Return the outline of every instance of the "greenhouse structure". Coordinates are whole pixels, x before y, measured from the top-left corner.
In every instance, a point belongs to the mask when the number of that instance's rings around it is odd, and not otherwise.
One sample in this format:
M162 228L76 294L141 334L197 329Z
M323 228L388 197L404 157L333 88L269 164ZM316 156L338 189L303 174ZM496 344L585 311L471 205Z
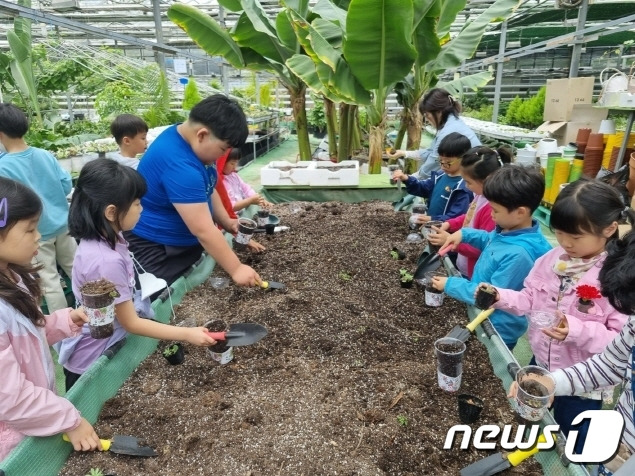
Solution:
M277 475L635 475L633 280L635 165L635 0L0 0L0 375L0 476L184 474Z

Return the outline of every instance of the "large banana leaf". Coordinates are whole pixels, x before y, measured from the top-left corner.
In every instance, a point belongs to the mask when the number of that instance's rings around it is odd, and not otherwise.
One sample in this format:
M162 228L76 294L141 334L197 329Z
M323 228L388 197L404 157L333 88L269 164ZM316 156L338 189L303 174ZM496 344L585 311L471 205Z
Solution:
M413 65L416 55L412 42L413 6L412 0L352 0L349 5L346 26L347 39L343 47L343 53L354 75L367 90L380 90L400 80L406 75Z
M242 10L243 9L240 0L218 0L218 2L221 6L227 10L234 12L237 12Z
M308 0L282 0L281 3L287 8L295 11L303 17L306 17L309 12L309 4Z
M468 0L443 0L439 19L437 25L437 33L440 39L450 32L450 28L455 21L458 13L463 10Z
M478 89L483 87L493 79L493 75L492 71L484 71L470 75L458 78L448 82L439 82L437 86L446 90L456 96L460 96L465 89L471 89L475 91Z
M257 0L241 0L241 4L245 13L249 18L255 30L277 39L277 34L274 25L266 14L263 8Z
M458 35L450 41L442 48L440 53L435 60L431 61L427 66L427 70L433 72L441 72L459 66L464 59L471 58L474 54L488 25L494 20L498 18L507 18L516 9L519 4L520 0L498 0L476 18L465 25Z
M293 25L302 45L314 61L318 62L322 62L329 66L334 72L337 64L340 61L341 51L332 46L327 39L310 24L306 23L297 13L291 10L290 14L293 21ZM323 31L331 36L338 38L341 44L341 29L336 24L322 20L321 23ZM320 25L320 19L314 20Z
M280 11L276 17L276 28L279 40L282 44L290 50L296 53L299 53L299 44L288 14L286 10Z
M20 38L12 29L7 32L7 39L14 58L10 65L11 74L16 85L23 94L30 99L39 121L41 117L35 80L32 65L31 44L24 44Z
M295 53L294 51L284 46L277 36L273 37L255 28L252 22L252 17L245 12L242 12L234 27L232 37L239 46L250 48L268 59L282 64Z
M244 61L239 46L219 24L206 14L194 7L177 3L169 7L167 14L170 19L181 28L207 53L212 56L221 56L231 64L235 68L240 69L244 67Z
M414 32L413 38L415 47L418 54L416 60L416 66L419 68L436 58L440 51L441 47L437 34L436 27L436 19L432 17L427 16L422 18Z
M306 55L297 54L289 59L286 64L293 73L303 80L310 89L316 93L324 96L333 101L337 102L341 101L339 97L331 93L324 83L319 79L316 69L316 64Z
M345 9L338 7L335 3L328 0L318 0L318 1L312 10L314 13L319 15L322 19L330 21L337 22L341 28L345 28L347 14Z
M413 2L414 12L413 28L416 29L419 23L424 17L437 18L440 16L442 0L418 0Z

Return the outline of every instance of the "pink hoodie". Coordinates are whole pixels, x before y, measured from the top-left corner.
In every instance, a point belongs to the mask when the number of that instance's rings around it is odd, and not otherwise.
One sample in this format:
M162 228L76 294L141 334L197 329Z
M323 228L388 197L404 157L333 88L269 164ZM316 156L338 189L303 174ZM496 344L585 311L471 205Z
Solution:
M531 348L538 363L546 365L550 371L568 367L585 360L602 351L621 331L629 317L614 310L606 297L593 300L594 306L588 314L578 309L578 298L573 287L562 298L557 307L566 315L570 334L562 341L555 340L544 334L541 330L530 327L528 333ZM517 291L497 288L501 298L493 307L505 310L524 319L524 314L530 310L541 310L555 312L561 278L553 272L553 267L559 256L566 253L562 247L557 247L538 259L524 282L524 289ZM588 270L575 285L588 284L600 289L598 275L604 260L600 260L597 265Z
M60 310L46 317L46 327L37 327L29 320L4 301L0 299L0 373L2 380L0 387L0 460L4 459L15 446L26 436L48 436L74 429L79 426L81 419L79 411L66 399L56 394L54 367L49 348L50 345L64 338L77 334L80 329L70 319L70 308Z

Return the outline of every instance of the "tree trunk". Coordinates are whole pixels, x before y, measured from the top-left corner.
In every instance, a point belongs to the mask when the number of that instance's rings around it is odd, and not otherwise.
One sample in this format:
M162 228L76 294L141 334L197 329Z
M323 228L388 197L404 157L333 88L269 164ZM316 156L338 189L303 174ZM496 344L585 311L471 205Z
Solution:
M332 159L336 158L338 154L337 139L337 117L335 105L330 99L324 98L324 103L327 126L328 141L329 149L329 157Z
M311 160L311 148L309 140L305 102L306 86L303 85L299 90L292 90L288 89L292 105L297 134L299 150L300 160Z
M351 141L351 136L349 124L350 120L349 112L352 105L341 102L340 107L339 139L338 150L338 157L337 161L340 162L349 158L350 145Z
M411 108L409 110L406 119L406 123L408 134L407 146L407 150L415 150L420 148L423 121L418 109L418 104L416 104Z
M381 173L383 147L385 135L385 116L378 125L371 125L369 135L369 174L377 174Z

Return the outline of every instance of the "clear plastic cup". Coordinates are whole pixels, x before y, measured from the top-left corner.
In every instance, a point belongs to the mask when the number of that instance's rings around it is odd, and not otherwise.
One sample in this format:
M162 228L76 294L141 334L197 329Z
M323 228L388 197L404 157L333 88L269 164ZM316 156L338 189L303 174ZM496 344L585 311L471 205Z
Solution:
M556 315L555 311L533 310L527 313L530 326L535 329L550 328L556 326L560 322L560 318Z
M444 337L435 341L435 352L437 359L437 368L438 384L441 389L450 392L455 392L459 390L461 384L462 372L462 364L464 353L466 349L465 343L458 339L448 337Z
M423 228L423 233L425 238L428 239L428 235L434 234L438 233L436 231L432 229L433 226L438 228L442 226L443 222L441 221L440 221L433 220L426 223Z
M540 421L544 416L555 391L556 382L548 371L538 366L527 366L520 369L516 375L516 381L518 384L518 390L515 401L517 413L524 419L528 421Z

